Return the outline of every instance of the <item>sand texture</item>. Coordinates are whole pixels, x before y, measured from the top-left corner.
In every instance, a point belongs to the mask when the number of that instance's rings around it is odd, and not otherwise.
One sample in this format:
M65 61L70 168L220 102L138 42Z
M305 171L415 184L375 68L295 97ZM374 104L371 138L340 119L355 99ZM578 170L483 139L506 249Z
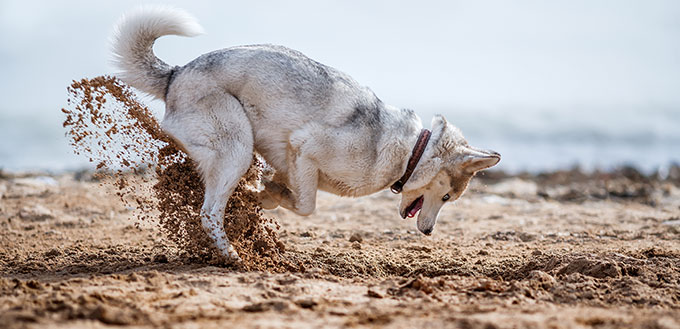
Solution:
M81 328L113 326L219 328L343 328L348 327L429 328L679 328L680 322L680 191L677 176L662 180L642 176L630 169L613 173L585 175L577 171L535 176L508 176L492 173L474 180L470 190L457 203L444 207L432 237L419 234L413 220L401 220L397 213L398 198L387 191L363 198L341 198L321 192L315 214L303 218L281 209L263 214L279 223L280 255L288 265L287 270L274 263L255 270L218 265L176 243L154 220L140 220L134 208L117 197L118 188L85 172L58 176L2 174L0 189L0 328ZM127 178L151 199L154 179ZM253 243L253 254L267 254L267 250Z

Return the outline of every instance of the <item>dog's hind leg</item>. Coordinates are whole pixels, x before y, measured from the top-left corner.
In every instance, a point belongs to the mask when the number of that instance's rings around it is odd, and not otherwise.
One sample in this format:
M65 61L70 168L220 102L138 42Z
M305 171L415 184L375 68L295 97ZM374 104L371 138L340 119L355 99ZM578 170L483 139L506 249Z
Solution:
M205 96L188 108L169 109L163 122L163 128L180 143L196 163L205 185L205 194L202 209L202 226L222 255L230 261L240 261L239 256L230 244L224 229L224 216L226 204L239 181L251 164L253 156L253 134L251 125L240 102L233 96L221 92Z

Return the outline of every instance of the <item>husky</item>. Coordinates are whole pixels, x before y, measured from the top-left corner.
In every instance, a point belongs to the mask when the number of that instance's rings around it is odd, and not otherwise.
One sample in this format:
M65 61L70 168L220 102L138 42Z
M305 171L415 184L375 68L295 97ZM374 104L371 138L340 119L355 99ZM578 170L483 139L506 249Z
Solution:
M202 209L202 225L218 250L227 260L238 262L240 258L229 242L223 226L225 207L239 180L247 172L255 151L276 171L272 178L262 182L263 187L257 195L264 210L283 207L303 216L313 214L318 189L342 196L359 197L391 187L393 192L402 194L398 210L402 218L417 216L417 229L430 236L442 206L459 198L476 172L496 165L500 160L500 153L470 146L459 130L439 114L431 120L431 130L423 129L420 118L412 111L385 104L369 89L342 72L308 58L300 52L281 46L268 44L237 46L207 53L183 66L170 66L155 56L153 46L156 39L166 35L194 36L202 33L202 28L192 16L179 9L158 6L140 8L123 16L115 27L112 43L115 63L124 82L166 103L165 111L161 126L193 159L205 185L205 194Z

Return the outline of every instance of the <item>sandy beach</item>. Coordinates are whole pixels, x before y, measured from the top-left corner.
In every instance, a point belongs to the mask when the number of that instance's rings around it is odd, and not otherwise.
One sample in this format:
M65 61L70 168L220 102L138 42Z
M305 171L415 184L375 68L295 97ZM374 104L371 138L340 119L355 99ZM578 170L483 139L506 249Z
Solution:
M320 193L316 213L303 218L281 209L265 213L279 223L278 235L286 251L281 255L293 265L288 270L254 271L211 264L178 248L154 223L137 221L135 211L115 197L115 188L85 172L57 176L2 173L0 189L0 328L182 327L199 328L323 328L368 327L403 328L423 327L474 328L676 328L680 327L680 179L675 166L665 179L644 176L629 168L609 173L584 174L577 170L538 175L505 175L494 171L475 179L470 189L460 200L443 208L433 235L428 237L418 232L412 219L402 220L397 213L398 198L388 191L355 200Z

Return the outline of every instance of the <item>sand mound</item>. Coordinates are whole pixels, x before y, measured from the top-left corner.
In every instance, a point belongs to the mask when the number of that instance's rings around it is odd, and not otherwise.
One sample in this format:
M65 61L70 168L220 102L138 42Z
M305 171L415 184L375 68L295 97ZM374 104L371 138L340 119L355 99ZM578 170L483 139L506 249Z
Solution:
M116 183L117 194L123 201L139 210L138 217L141 221L156 220L164 233L185 252L186 256L201 262L222 263L221 259L213 248L200 223L200 210L203 200L203 185L192 161L162 129L150 111L137 100L133 91L114 77L102 76L74 81L68 89L69 97L67 107L61 110L67 116L63 124L75 152L88 157L90 161L97 164L98 175L111 175ZM252 192L261 176L262 163L254 154L252 165L237 187L226 207L225 228L230 240L242 258L246 270L284 271L291 266L282 256L284 248L277 235L278 225L273 219L265 218ZM144 181L155 180L151 191L143 191L135 181L140 179Z

